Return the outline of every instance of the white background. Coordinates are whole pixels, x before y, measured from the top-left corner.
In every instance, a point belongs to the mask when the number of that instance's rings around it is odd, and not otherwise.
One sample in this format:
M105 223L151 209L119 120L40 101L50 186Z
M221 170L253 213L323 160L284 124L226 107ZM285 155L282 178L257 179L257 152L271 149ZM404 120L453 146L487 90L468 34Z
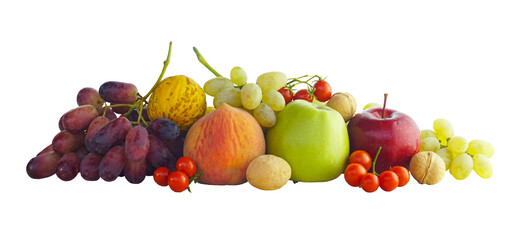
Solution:
M234 1L62 1L1 1L0 6L0 78L2 83L1 166L2 201L0 205L1 239L148 239L153 238L180 239L278 239L370 238L379 239L459 239L498 238L511 233L513 213L512 144L512 86L508 86L514 77L514 7L511 1L336 1L257 1L250 3ZM140 185L132 185L122 178L110 183L102 181L88 182L79 177L69 182L62 182L55 176L41 180L30 179L25 172L26 163L49 143L58 130L57 121L64 112L76 106L76 93L83 87L99 87L104 81L115 80L135 83L143 94L150 89L160 73L169 41L173 41L172 60L166 76L185 74L203 85L213 75L197 61L191 47L196 46L220 73L227 75L232 67L238 65L246 70L252 83L261 72L282 71L291 77L312 74L326 75L335 92L350 92L357 98L359 111L368 102L381 102L384 91L390 94L388 105L413 117L421 129L431 128L433 119L448 118L454 125L456 133L469 139L485 139L494 144L497 153L493 156L494 176L484 181L473 172L466 180L457 181L448 172L441 183L433 186L419 185L413 179L407 186L388 193L379 190L372 194L348 186L342 177L326 183L289 183L279 191L261 191L248 184L236 186L192 185L193 193L176 194L169 189L158 187L149 177Z

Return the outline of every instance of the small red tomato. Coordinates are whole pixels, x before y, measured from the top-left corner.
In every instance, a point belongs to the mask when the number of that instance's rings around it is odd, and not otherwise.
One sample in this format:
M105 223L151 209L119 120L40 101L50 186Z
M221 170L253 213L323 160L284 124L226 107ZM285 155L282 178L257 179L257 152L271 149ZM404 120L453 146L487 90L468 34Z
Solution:
M360 185L363 190L367 192L373 192L377 190L379 186L379 177L373 173L367 173L362 177Z
M187 174L189 178L190 177L193 177L197 170L197 168L196 164L192 158L184 156L177 160L176 166L176 170L181 171Z
M293 97L293 100L305 100L309 102L312 102L313 100L312 95L305 89L303 89L296 92Z
M398 188L399 187L405 186L409 181L410 179L410 174L408 170L405 167L401 166L396 166L390 169L390 170L394 172L398 176L399 180Z
M391 191L397 188L399 183L399 178L397 174L390 170L388 170L383 172L382 172L379 177L380 187L381 188L385 191Z
M315 90L313 94L314 94L318 101L323 102L327 101L331 98L332 94L332 89L329 83L323 80L319 81L317 81L314 85Z
M189 179L186 173L185 173L181 171L175 171L171 173L170 172L168 179L168 184L171 189L175 192L181 192L189 188Z
M354 163L353 164L349 164L347 168L345 169L344 176L345 179L348 184L354 187L358 187L360 185L362 177L367 173L366 169L360 164Z
M153 176L154 180L158 185L163 186L167 186L168 184L168 180L169 174L172 172L166 167L158 167L154 172Z
M370 156L366 151L360 150L356 150L350 155L349 159L349 163L358 163L362 165L368 172L372 165L372 160Z
M280 92L284 98L285 99L285 103L287 104L293 100L293 92L287 88L286 87L283 87L277 91Z

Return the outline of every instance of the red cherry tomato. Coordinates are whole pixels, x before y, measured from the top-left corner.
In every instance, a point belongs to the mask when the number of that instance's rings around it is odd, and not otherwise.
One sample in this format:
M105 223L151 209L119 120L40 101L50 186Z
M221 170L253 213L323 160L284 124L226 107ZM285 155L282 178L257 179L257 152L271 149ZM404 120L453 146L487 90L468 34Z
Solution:
M350 155L349 159L349 163L358 163L362 165L368 172L372 165L372 160L370 156L366 151L360 150L356 150Z
M380 187L381 188L385 191L391 191L397 188L399 183L399 178L397 174L390 170L385 170L387 171L382 172L379 177Z
M175 171L171 173L170 174L168 178L168 184L171 189L175 192L181 192L189 188L189 179L186 173L185 173L181 171Z
M293 97L293 100L298 100L300 99L305 100L309 102L312 102L313 100L312 95L305 89L303 89L296 92Z
M396 166L390 169L390 170L394 172L398 177L399 178L399 182L398 187L400 187L404 186L409 182L410 178L410 174L408 170L405 167L401 166Z
M284 98L285 99L285 103L287 104L293 100L293 92L290 90L284 87L283 87L277 91L280 92Z
M373 173L367 173L362 177L360 185L363 190L367 192L373 192L377 190L379 186L379 177Z
M177 160L176 166L176 170L184 172L189 177L193 177L197 170L197 168L196 164L192 158L184 156Z
M153 176L154 180L158 185L163 186L167 186L168 184L168 180L169 174L172 172L166 167L158 167L154 172Z
M345 179L348 184L354 187L358 187L360 185L362 177L367 173L366 169L360 164L354 163L351 164L350 163L346 169L345 168L344 177Z
M318 101L323 102L327 101L331 98L332 94L332 89L329 83L323 80L319 81L317 81L314 85L315 90L313 94L314 94Z

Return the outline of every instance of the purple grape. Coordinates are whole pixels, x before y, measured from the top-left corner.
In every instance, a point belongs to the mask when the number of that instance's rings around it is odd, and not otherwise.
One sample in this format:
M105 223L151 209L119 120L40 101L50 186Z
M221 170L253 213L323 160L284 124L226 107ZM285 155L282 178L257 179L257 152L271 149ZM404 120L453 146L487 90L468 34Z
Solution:
M96 108L101 108L104 102L100 96L98 91L94 88L86 87L87 88L83 88L78 92L77 97L77 103L79 106L86 105L91 105L95 107Z
M99 116L93 120L89 126L85 138L85 145L87 149L91 152L92 152L96 149L94 149L93 138L96 134L101 129L109 123L110 121L107 117L101 116Z
M149 135L150 145L148 153L146 159L150 164L151 165L156 168L160 167L165 166L167 167L169 162L174 160L175 159L176 159L171 153L166 146L160 139L153 135Z
M78 175L80 166L80 160L78 156L74 153L65 153L58 162L57 165L56 174L58 178L64 181L69 181L73 179Z
M146 168L147 164L146 161L140 161L136 162L128 160L125 165L123 172L128 182L135 184L141 183L145 178L146 174Z
M83 132L77 133L72 133L67 130L63 130L60 132L53 138L52 145L55 152L61 155L63 155L69 152L72 152L76 150L82 145L84 144L85 135Z
M28 163L26 167L26 171L30 178L38 179L45 178L51 176L56 173L57 168L57 164L61 158L60 155L53 151L41 154L31 159Z
M125 165L127 161L125 154L124 147L120 146L114 146L105 154L100 162L99 167L99 174L102 179L109 182L115 180L122 172Z
M96 152L103 154L105 154L114 146L122 143L132 126L129 120L125 117L121 117L111 121L96 133L92 140L92 149Z
M136 126L131 129L128 133L125 140L125 152L128 159L135 162L144 161L147 155L149 148L150 143L147 130L141 126Z
M130 104L135 103L138 97L137 95L138 91L135 85L128 83L113 81L109 81L102 84L99 89L99 94L102 99L106 101L111 103L126 104Z
M156 118L151 122L149 127L154 135L158 137L160 139L164 141L170 141L175 139L179 136L180 132L180 130L177 124L171 120L166 118Z
M90 105L83 105L69 111L63 115L62 120L63 128L71 132L76 133L85 131L93 120L98 116L98 112L94 106Z
M102 155L97 153L91 152L83 158L80 164L80 173L83 179L87 180L88 181L95 181L99 179L100 178L99 173L99 165L102 158Z
M183 156L183 153L185 138L187 134L187 132L181 132L179 136L175 139L170 141L166 141L164 142L172 154L177 158L179 158Z

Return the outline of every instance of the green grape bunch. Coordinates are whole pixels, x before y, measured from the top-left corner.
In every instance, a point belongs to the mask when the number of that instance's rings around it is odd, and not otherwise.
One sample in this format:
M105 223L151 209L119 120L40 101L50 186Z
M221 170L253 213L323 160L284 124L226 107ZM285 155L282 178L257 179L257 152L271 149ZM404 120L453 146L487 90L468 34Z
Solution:
M476 139L469 141L464 136L455 136L453 126L449 120L440 118L433 121L433 129L424 129L420 131L421 141L420 151L428 151L435 152L444 160L446 168L455 179L460 180L466 179L473 170L479 176L485 179L492 177L493 173L493 168L490 159L494 154L494 146L486 140Z

